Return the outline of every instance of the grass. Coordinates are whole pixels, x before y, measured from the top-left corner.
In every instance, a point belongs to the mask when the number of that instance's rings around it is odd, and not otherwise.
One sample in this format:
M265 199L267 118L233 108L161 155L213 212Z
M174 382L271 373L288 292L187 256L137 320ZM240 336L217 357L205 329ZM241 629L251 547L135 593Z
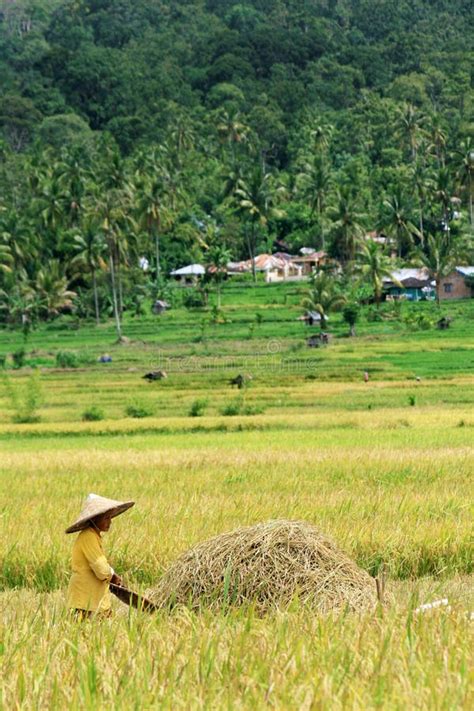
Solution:
M305 328L293 320L299 295L285 295L280 288L239 288L223 297L231 324L210 325L208 343L192 343L202 317L178 309L159 319L126 322L126 334L141 340L128 346L112 346L113 333L108 325L71 332L67 321L35 332L25 360L41 360L42 402L39 423L17 424L7 393L0 401L0 599L0 709L74 708L255 709L467 709L473 706L472 625L468 615L474 610L472 536L474 357L471 303L449 305L456 317L450 330L414 333L393 322L362 322L356 340L343 337L346 327L335 318L330 326L336 336L330 346L315 353L304 347ZM374 614L318 617L298 604L262 618L251 609L195 614L186 609L150 616L130 612L117 602L113 619L78 625L64 610L72 538L63 534L89 490L116 498L135 498L137 506L115 521L104 542L111 562L133 587L144 592L182 551L208 537L239 526L275 518L303 519L316 524L373 576L384 567L395 604ZM245 390L245 408L231 417L220 414L242 396L228 382L239 372L253 374L251 386ZM81 352L89 367L55 368L56 350ZM417 604L448 596L452 609L415 615ZM165 367L168 379L148 384L140 376L154 366ZM263 317L250 340L241 337L253 319L250 298ZM10 353L21 345L16 333L3 333L0 350ZM19 388L28 382L28 371L8 369L9 378ZM130 402L152 415L140 418L124 416ZM81 421L87 410L105 413L105 420ZM113 354L112 364L97 364L101 351ZM370 382L363 383L363 370L369 369Z

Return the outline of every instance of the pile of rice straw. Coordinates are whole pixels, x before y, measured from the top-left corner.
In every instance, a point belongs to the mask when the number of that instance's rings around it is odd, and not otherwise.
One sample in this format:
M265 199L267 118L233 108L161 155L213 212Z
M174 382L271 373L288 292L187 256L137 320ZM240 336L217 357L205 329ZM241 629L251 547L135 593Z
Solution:
M202 607L221 608L227 605L253 604L258 612L264 612L271 608L284 607L296 599L323 613L341 609L362 610L374 607L377 600L375 581L314 526L304 522L281 520L274 520L219 535L198 545L181 555L167 571L149 595L152 601L160 607L171 607L176 604L184 604L196 609Z

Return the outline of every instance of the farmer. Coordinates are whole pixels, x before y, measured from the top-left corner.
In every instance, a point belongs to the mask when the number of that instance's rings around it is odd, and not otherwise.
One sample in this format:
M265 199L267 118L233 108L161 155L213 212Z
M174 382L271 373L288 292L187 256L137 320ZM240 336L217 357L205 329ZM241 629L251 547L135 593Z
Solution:
M109 583L122 584L121 578L116 574L108 562L103 551L101 533L109 531L112 518L124 512L134 505L133 501L122 502L95 495L90 493L85 501L81 512L76 522L66 529L66 533L80 532L74 544L72 554L72 574L68 591L68 605L78 617L83 618L96 614L107 616L111 615L111 607Z

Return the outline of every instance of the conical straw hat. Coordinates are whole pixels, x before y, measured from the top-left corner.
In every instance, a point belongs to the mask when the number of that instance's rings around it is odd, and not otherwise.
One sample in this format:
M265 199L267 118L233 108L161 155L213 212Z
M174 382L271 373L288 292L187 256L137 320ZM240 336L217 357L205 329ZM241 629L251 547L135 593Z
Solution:
M107 512L113 517L117 516L133 506L135 502L131 501L123 502L96 495L97 494L90 493L85 500L82 510L76 522L66 529L66 533L71 533L79 531L87 527L91 519Z

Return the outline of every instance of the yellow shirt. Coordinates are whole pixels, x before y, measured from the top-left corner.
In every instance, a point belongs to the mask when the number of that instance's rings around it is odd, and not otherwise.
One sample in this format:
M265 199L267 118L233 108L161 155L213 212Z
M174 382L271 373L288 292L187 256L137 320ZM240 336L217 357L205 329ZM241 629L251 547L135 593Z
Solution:
M80 532L74 544L72 554L72 576L70 580L68 592L68 607L94 612L98 611L102 612L110 609L111 605L109 585L113 572L104 554L101 537L95 529L89 527Z

